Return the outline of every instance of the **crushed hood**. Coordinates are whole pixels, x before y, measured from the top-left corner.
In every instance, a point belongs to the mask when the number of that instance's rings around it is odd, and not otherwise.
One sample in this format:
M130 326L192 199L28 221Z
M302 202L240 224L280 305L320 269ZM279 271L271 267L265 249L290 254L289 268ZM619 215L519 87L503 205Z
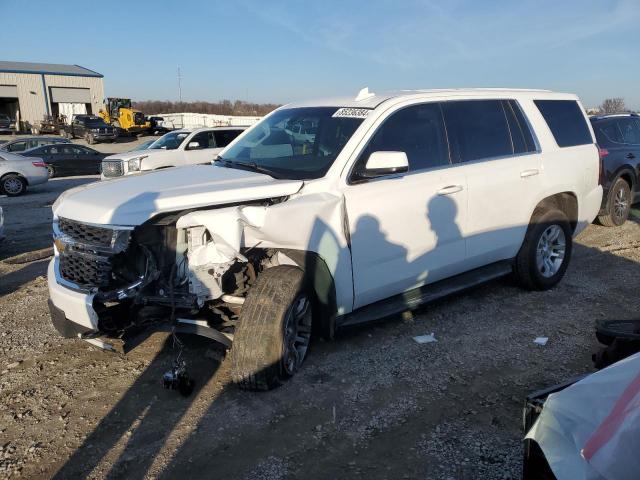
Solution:
M297 180L279 180L263 174L230 168L200 165L167 169L105 182L97 182L64 192L54 204L54 215L86 223L109 225L136 226L161 213L291 195L300 190L304 182Z

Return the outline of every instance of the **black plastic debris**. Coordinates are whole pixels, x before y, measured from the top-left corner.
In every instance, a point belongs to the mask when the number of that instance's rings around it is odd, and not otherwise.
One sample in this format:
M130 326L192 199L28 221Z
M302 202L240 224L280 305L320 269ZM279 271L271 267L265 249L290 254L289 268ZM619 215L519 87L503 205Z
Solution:
M189 376L186 369L186 362L175 359L173 368L163 374L163 384L164 388L172 390L177 390L182 396L187 397L193 392L194 386L194 382Z
M596 369L601 369L630 356L640 351L640 320L600 320L596 322L596 336L599 342L605 346L591 356Z

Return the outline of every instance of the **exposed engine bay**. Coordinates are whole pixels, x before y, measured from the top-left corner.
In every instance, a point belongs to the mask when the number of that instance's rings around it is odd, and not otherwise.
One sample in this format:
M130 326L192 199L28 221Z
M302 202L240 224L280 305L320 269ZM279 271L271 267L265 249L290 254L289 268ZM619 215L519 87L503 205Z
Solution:
M78 291L93 293L93 307L98 315L98 334L119 337L130 331L181 318L214 328L231 339L246 294L262 270L278 265L295 263L282 252L274 249L250 248L234 249L204 226L198 225L181 228L177 226L178 220L185 212L157 217L135 228L124 228L89 225L59 217L54 224L55 245L58 252L60 275L65 284Z

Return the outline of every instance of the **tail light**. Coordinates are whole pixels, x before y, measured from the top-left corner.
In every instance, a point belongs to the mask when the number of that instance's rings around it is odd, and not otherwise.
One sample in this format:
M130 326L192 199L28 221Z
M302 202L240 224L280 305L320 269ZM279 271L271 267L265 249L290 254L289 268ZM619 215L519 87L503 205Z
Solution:
M603 185L604 183L605 172L604 171L604 158L609 155L609 151L608 150L604 148L598 147L599 157L599 185Z
M47 164L41 161L36 161L38 162L32 162L32 165L36 167L41 167L46 168Z

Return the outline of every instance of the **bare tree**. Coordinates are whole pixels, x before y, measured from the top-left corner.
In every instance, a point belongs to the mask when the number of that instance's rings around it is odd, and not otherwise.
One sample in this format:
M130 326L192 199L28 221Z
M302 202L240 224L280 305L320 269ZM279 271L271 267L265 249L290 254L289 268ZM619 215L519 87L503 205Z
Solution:
M601 113L605 114L609 114L624 113L628 112L623 98L609 98L604 100L600 108Z
M223 100L215 103L203 101L187 102L177 102L167 101L147 100L145 101L133 101L133 107L140 110L147 115L153 114L172 113L196 113L247 116L262 116L279 107L277 104L264 104L250 103L238 100L233 102L229 100Z

